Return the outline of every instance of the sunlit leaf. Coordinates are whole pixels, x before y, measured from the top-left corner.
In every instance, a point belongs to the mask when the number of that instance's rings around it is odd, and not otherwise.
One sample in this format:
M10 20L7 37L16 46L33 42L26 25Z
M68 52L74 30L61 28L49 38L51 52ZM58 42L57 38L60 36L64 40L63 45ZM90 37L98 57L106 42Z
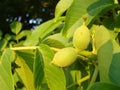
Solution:
M11 61L13 61L12 58L13 60L12 54L13 56L13 52L9 49L6 49L3 53L1 57L0 64L0 89L5 90L14 90L14 81L12 76L11 67Z
M94 37L95 39L95 43L94 41L95 45L96 50L97 50L104 44L109 40L110 40L111 36L110 38L110 34L108 30L106 30L108 29L103 26L96 26L95 29ZM94 28L93 27L93 29L94 29Z
M109 83L109 76L108 78L109 73L109 69L111 64L113 51L113 46L112 41L110 37L110 34L106 28L102 26L100 26L99 28L98 26L98 30L96 27L95 38L94 36L95 40L95 47L97 51L98 61L98 65L100 73L100 80L103 81L108 81Z
M39 26L34 30L33 31L30 37L25 41L24 45L29 46L38 44L39 40L44 38L49 34L56 28L61 24L62 24L62 22L63 18L61 18L56 22L53 21L55 20L50 20L44 23Z
M24 38L22 37L26 37L30 36L31 32L30 30L26 30L22 31L18 34L16 39L19 39L17 40Z
M18 55L19 56L23 58L25 62L31 70L32 72L33 70L34 57L33 52L30 50L26 51L16 51L16 52Z
M51 50L48 46L44 45L40 45L40 50L42 53L44 60L44 68L45 76L48 86L50 89L51 90L66 90L65 86L66 87L65 77L62 69L63 68L60 68L51 64L50 63L53 58L54 54L52 50L51 52ZM54 85L53 83L54 81Z
M19 76L24 84L26 89L29 90L35 90L34 85L33 72L32 71L26 63L24 59L24 58L23 58L19 56L17 56L16 60L16 64L20 67L16 69L16 71ZM26 58L27 60L27 56ZM28 59L29 60L29 57ZM30 62L31 61L29 61L29 62Z
M52 35L43 40L43 43L48 45L52 47L61 48L65 47L65 46L69 45L69 40L61 35L61 33L57 33L57 34Z
M55 11L55 19L57 22L58 17L59 17L69 8L73 1L74 0L61 0L57 3Z

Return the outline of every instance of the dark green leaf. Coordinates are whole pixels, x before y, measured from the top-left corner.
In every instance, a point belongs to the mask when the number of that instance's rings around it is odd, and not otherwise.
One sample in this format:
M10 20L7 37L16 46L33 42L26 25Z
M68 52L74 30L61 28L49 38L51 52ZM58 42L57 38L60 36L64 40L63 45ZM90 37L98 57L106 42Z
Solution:
M88 24L92 21L90 20L94 20L92 19L94 18L100 14L102 14L106 13L106 12L114 7L114 0L96 0L96 2L92 2L91 6L90 4L88 8L87 6L87 8L88 15L86 23Z
M113 16L107 18L102 22L105 27L108 28L111 35L111 38L115 39L117 36L119 32L120 28L119 29L120 21L119 23L120 19L120 16L117 16L116 19L116 21Z
M6 34L5 37L5 38L8 42L11 38L11 35L10 34Z
M88 90L120 90L120 87L117 86L113 84L105 83L96 83Z
M119 79L120 75L120 48L118 44L114 41L113 42L114 48L114 52L113 56L112 61L109 72L109 77L112 82L116 84L120 85L120 77Z
M12 22L10 25L11 31L15 34L17 35L21 30L22 28L22 24L19 22Z
M0 32L0 38L3 34L2 30L1 29Z
M94 16L101 12L102 10L110 6L113 6L114 4L114 0L97 0L97 2L92 2L92 3L87 9L88 13L92 16ZM109 9L110 9L110 8L109 7Z

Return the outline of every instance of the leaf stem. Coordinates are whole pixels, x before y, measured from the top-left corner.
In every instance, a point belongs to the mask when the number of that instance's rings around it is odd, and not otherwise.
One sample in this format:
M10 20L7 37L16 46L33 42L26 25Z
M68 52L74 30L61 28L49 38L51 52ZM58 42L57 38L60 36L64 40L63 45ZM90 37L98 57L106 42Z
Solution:
M86 61L89 59L81 55L78 55L78 59L79 58Z
M10 47L11 50L26 50L31 49L29 50L39 48L41 47L37 46L24 46L22 47ZM59 51L61 49L57 48L51 47L50 48L55 51Z
M79 55L85 56L88 57L92 56L94 54L90 51L84 51L86 50L82 51L77 51Z
M57 52L61 49L59 48L49 47L51 48L51 49Z
M71 88L73 86L77 85L77 83L74 83L70 84L68 87L67 85L67 89Z
M78 80L78 84L79 84L89 79L90 77L90 75L88 75L82 78L83 79Z
M73 86L78 84L79 86L80 84L81 83L89 79L90 77L90 75L88 75L84 77L79 80L78 81L77 83L73 83L66 88L71 88Z
M12 47L9 49L14 50L21 50L34 49L39 48L39 46L26 46L22 47Z

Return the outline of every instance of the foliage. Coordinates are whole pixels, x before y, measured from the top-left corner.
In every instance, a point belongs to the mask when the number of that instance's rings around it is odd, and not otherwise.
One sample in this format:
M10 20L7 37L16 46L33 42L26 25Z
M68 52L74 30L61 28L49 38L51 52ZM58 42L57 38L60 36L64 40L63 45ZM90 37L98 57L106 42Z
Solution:
M11 22L10 26L12 34L7 33L6 35L2 35L2 31L0 31L0 89L3 90L61 90L111 90L115 89L116 90L120 90L120 77L119 79L120 74L119 70L120 68L119 64L120 64L120 23L120 11L119 13L120 7L119 2L116 0L70 0L72 1L66 0L60 0L57 5L55 11L55 17L40 25L32 31L28 30L22 30L22 24L19 22ZM90 31L90 41L86 44L90 44L84 50L76 49L73 44L74 33L83 23ZM71 50L67 51L67 53L64 52L65 48L69 47L73 47L78 57L73 59L76 59L72 64L65 66L60 67L53 64L53 60L54 56L62 50L64 55L60 56L60 62L65 63L72 59L73 56L64 56L67 55L71 55ZM83 37L82 39L78 37L77 39L85 40L87 39ZM56 63L59 63L56 56ZM66 16L61 16L65 13L66 11ZM82 47L82 43L80 41L81 45ZM83 30L84 32L84 27ZM78 43L80 42L75 42Z

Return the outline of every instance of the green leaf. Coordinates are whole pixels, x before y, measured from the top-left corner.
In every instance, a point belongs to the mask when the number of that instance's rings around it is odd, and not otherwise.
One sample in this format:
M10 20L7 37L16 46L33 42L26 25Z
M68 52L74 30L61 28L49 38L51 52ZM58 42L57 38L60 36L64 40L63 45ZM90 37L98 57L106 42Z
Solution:
M42 87L38 90L49 90L49 89L46 83L44 83L40 86Z
M15 34L17 35L21 30L22 28L22 24L19 22L12 22L10 25L11 31Z
M116 85L107 83L96 83L88 90L120 90L120 87Z
M11 67L11 61L13 61L12 58L13 60L12 54L13 56L13 52L9 49L6 49L3 53L1 57L0 64L0 88L3 90L14 90L14 81L12 76Z
M51 52L51 49L47 46L42 44L41 46L40 44L40 50L42 53L44 60L44 67L45 77L48 85L50 89L51 90L66 90L65 86L66 88L66 85L64 73L62 69L63 68L60 68L49 63L52 61L54 54L52 50Z
M11 38L11 35L9 34L5 34L5 38L8 42Z
M108 28L111 36L111 38L115 39L116 38L118 34L117 30L119 30L119 28L115 26L118 24L116 23L120 24L120 23L115 21L113 16L111 17L106 18L103 22L102 22L105 27ZM118 17L117 20L119 19L120 20Z
M105 27L102 26L98 27L98 30L96 27L95 35L94 39L95 37L95 47L97 51L98 59L98 65L100 73L100 80L102 81L109 82L109 76L108 78L109 72L109 70L111 62L112 62L113 48L112 40L111 40L109 31L105 28Z
M25 86L26 90L35 90L34 85L33 72L32 71L26 63L25 61L26 61L25 59L17 55L17 57L15 63L20 67L16 69L17 74L18 74ZM27 60L28 60L30 59L26 57ZM29 60L29 62L30 62L30 61Z
M17 40L24 38L22 37L26 37L30 36L31 32L30 30L26 30L22 31L18 34L16 38L19 39Z
M100 73L100 80L102 81L109 82L109 69L112 61L113 51L113 47L112 42L110 39L109 41L102 45L98 51L98 65Z
M2 37L3 33L1 29L0 32L0 37Z
M36 49L35 57L34 64L34 72L33 70L34 74L34 85L36 89L39 89L42 83L42 82L44 75L44 67L43 58L41 52L40 53L38 49Z
M33 70L33 66L34 60L34 56L32 51L28 50L29 51L16 51L17 55L24 59L25 62L32 72Z
M94 16L101 12L102 10L110 6L113 6L114 4L114 0L97 0L97 2L93 2L87 9L87 13L88 11L89 15ZM109 9L110 9L110 8L109 7Z
M43 39L44 38L49 34L56 28L61 24L62 24L62 22L63 18L61 18L56 22L53 21L55 20L50 20L44 23L39 26L34 30L33 31L30 37L25 41L24 45L26 46L30 46L38 44L39 40L39 39Z
M71 6L68 10L66 16L65 22L65 26L62 32L63 35L67 37L71 37L78 26L79 28L80 24L81 26L83 21L82 18L82 17L86 17L86 15L84 15L88 12L86 11L88 6L95 1L97 0L74 0Z
M116 17L115 21L116 19L115 26L116 28L120 29L120 15L116 16Z
M79 26L81 26L83 23L84 22L82 18L78 19L72 26L71 25L69 29L63 29L62 33L65 37L70 38L74 35L73 34ZM65 27L67 27L66 25Z
M97 15L106 13L106 12L114 7L114 0L96 0L96 2L92 2L92 4L88 6L87 10L88 14L86 24L89 24L93 19L93 17L94 19Z
M115 23L114 17L112 16L110 17L109 17L103 20L102 24L107 28L113 31L114 31Z
M57 4L55 10L55 20L57 21L58 18L69 8L73 1L74 0L60 0Z
M95 31L94 36L95 42L94 42L96 50L97 50L104 44L108 41L109 41L111 37L110 38L110 34L108 30L106 30L108 29L103 26L96 26L92 29L95 29L94 33Z
M117 45L116 41L113 41L114 48L114 52L113 56L112 61L109 72L109 77L112 82L116 84L120 85L120 77L119 79L120 75L120 71L119 73L120 67L120 48L118 44Z
M60 34L62 33L58 33L53 35L47 37L47 38L42 41L43 43L49 45L51 47L62 48L69 45L68 40L69 39L67 39Z
M81 78L83 73L85 74L86 70L83 68L85 67L82 67L82 65L84 65L82 64L84 63L80 64L79 60L77 60L73 63L75 64L73 64L68 67L63 68L65 74L66 80L66 84L67 90L75 90L79 90L79 89L77 89L79 84L81 87L81 83L79 83L79 81ZM82 68L82 70L79 68ZM83 71L85 72L81 72ZM80 90L81 90L83 89L80 89ZM83 75L83 77L84 77L84 76Z

